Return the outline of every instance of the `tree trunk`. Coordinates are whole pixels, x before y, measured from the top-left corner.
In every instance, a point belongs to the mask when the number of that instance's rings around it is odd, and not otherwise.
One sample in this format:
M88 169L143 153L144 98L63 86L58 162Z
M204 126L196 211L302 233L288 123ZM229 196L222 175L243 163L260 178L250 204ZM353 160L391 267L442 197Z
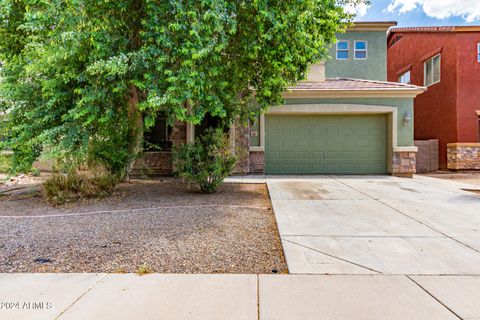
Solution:
M143 138L143 119L141 111L138 109L139 99L139 94L138 90L134 85L130 85L129 89L128 104L129 110L128 114L129 118L130 133L129 150L130 154L132 155L126 169L126 178L128 179L130 173L137 158L139 154L142 150Z

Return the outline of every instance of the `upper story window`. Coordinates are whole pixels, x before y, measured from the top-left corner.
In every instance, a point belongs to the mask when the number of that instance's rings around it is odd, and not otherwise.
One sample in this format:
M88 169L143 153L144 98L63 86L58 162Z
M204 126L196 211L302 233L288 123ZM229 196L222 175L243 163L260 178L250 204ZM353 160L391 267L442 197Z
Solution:
M424 62L424 84L425 86L429 86L434 84L440 82L441 74L441 55L439 54L429 59Z
M339 60L348 60L349 56L349 42L347 41L338 41L336 45L336 59Z
M477 61L480 62L480 43L478 43L477 46Z
M365 41L355 41L354 44L354 59L359 60L363 60L367 59L367 42Z
M399 75L398 80L399 83L407 84L411 84L411 71L409 70L403 73L404 74Z

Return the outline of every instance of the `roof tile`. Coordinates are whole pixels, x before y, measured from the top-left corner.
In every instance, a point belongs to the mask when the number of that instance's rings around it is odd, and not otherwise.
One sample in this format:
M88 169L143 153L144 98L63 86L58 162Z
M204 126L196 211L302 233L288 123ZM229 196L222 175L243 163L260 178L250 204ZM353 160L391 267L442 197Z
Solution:
M291 90L316 90L314 91L323 90L354 91L377 90L393 90L397 91L420 90L426 90L426 88L413 85L391 82L358 79L346 78L334 78L332 79L328 79L324 82L299 82L297 85L287 88Z

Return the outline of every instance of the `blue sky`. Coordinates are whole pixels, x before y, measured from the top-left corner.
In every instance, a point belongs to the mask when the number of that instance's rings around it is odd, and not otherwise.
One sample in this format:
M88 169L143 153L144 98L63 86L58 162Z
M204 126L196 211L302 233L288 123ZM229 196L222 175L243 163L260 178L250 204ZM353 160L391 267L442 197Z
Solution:
M370 0L371 4L368 8L362 7L356 9L357 15L356 21L397 21L399 26L421 26L444 25L480 25L480 0Z

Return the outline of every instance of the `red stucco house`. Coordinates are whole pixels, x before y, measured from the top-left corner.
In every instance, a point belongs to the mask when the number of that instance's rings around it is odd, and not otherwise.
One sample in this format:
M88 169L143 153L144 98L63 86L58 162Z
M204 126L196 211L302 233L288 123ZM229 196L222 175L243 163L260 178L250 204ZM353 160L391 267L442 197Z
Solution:
M440 168L459 169L480 169L480 26L462 26L460 27L428 27L394 28L390 30L387 37L388 49L388 81L395 81L428 87L427 92L415 97L414 108L414 140L439 139L439 156Z

